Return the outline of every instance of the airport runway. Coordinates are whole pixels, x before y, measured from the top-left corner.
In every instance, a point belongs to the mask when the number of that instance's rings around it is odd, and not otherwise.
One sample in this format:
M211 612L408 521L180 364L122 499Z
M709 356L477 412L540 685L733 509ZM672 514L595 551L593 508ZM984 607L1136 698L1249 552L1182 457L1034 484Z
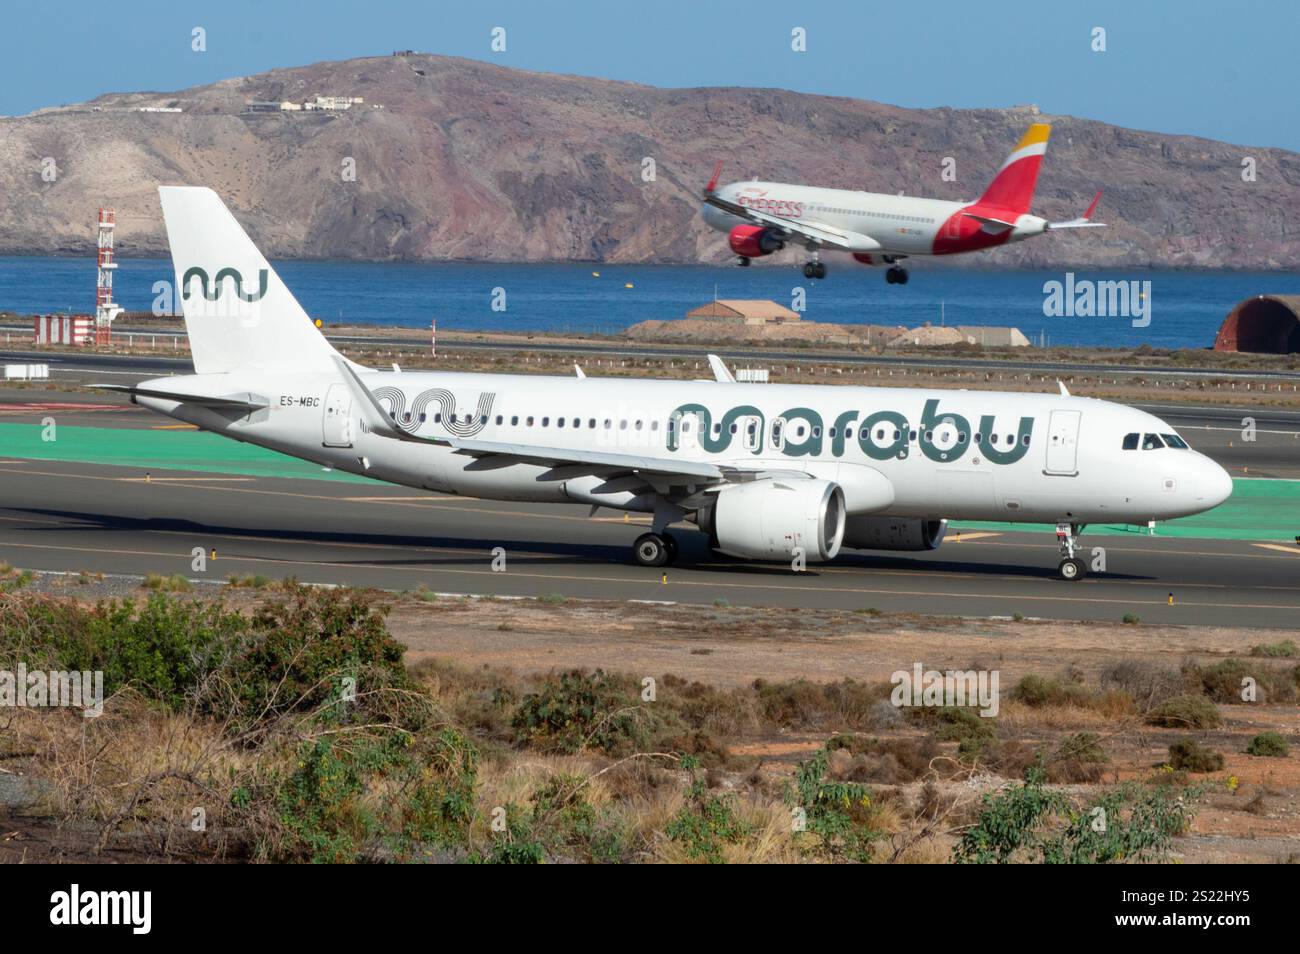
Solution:
M696 345L613 341L587 344L539 338L525 341L449 340L442 345L447 352L472 351L497 352L527 352L634 359L664 359L698 355L705 351L716 353L729 362L890 366L924 369L951 369L1052 374L1120 374L1159 378L1198 378L1207 376L1248 381L1261 378L1300 379L1300 371L1181 367L1136 367L1115 363L1065 362L1025 357L1008 359L952 356L879 355L848 351L804 349L789 351L772 348L759 349L725 344ZM190 359L164 357L176 333L156 333L146 329L120 328L117 333L156 338L159 356L139 359L127 356L96 354L57 356L60 362L69 366L110 368L121 362L140 360L151 363L153 367L174 369L163 373L191 373ZM334 344L407 349L422 347L422 341L408 337L354 336L325 334ZM27 351L12 344L0 352L0 361L40 362L51 358L48 352ZM30 336L30 328L0 326L0 331L19 336Z
M1108 572L1073 584L1055 580L1056 546L1050 534L967 532L933 553L852 555L806 572L716 559L695 530L681 530L681 562L666 573L629 564L628 549L642 522L605 512L588 519L585 508L515 504L424 494L385 485L171 471L146 477L135 469L72 462L0 460L0 558L23 568L127 574L160 573L219 579L238 573L400 589L424 587L437 592L671 601L799 608L814 607L969 615L1118 620L1132 612L1145 622L1295 628L1300 617L1300 547L1278 543L1109 536L1083 540L1106 547ZM202 574L190 569L194 547L218 553ZM505 550L505 571L492 570L493 549Z

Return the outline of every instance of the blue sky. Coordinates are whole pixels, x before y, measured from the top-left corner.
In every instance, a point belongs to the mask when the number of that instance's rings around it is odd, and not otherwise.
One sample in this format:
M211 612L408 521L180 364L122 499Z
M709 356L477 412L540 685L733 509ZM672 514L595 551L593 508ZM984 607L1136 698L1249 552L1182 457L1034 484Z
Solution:
M488 60L506 65L671 86L729 85L768 86L870 99L911 107L995 107L1034 102L1044 110L1149 130L1199 135L1240 144L1300 149L1300 5L1293 0L1126 0L1012 0L886 4L824 0L815 4L662 0L557 0L446 2L439 0L319 0L312 2L108 0L7 0L0 10L0 114L17 115L48 105L81 101L109 91L172 90L279 67L389 52L401 48ZM199 25L207 31L207 52L190 51L191 29ZM794 26L807 30L807 52L793 53L789 37ZM490 52L490 30L506 28L507 51ZM1092 29L1106 29L1106 52L1091 50Z

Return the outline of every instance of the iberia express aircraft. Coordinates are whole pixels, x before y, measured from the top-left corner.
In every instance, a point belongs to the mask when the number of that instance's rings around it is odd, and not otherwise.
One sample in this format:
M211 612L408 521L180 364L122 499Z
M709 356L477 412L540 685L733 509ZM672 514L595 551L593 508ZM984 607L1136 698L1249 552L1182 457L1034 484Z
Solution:
M703 217L712 228L728 232L728 243L742 265L792 244L802 244L812 255L803 270L806 278L825 278L826 266L819 261L819 251L829 249L848 252L863 265L887 264L886 281L905 285L909 273L896 262L908 257L965 253L1019 241L1053 230L1105 227L1091 220L1101 195L1099 191L1081 218L1055 223L1029 213L1040 166L1047 148L1051 125L1035 124L1029 128L982 195L972 203L760 181L736 182L717 188L722 166L719 162L705 191Z

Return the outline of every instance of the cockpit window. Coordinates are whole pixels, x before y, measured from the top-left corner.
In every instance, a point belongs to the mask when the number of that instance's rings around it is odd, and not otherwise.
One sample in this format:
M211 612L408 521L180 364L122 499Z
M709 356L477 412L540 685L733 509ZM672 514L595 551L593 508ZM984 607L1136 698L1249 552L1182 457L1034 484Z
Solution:
M1189 445L1179 436L1175 434L1160 434L1167 446L1178 449L1189 449Z
M1142 445L1143 450L1159 449L1165 446L1158 434L1143 434Z
M1133 450L1138 448L1140 437L1139 433L1129 433L1123 439L1122 450Z

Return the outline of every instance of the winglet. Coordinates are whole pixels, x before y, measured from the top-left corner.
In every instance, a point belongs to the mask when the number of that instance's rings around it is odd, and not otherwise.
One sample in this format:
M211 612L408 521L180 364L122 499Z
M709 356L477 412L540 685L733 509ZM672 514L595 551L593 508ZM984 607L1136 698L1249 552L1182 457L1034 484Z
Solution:
M1087 210L1081 218L1085 221L1090 221L1093 215L1103 192L1099 189Z
M717 383L735 383L735 378L721 358L717 355L708 353L707 358Z
M1063 382L1058 379L1057 381L1060 392L1060 396L1065 397L1071 397L1070 393L1066 387Z
M573 367L574 367L576 377L580 379L585 379L586 375L578 363L574 363Z
M397 426L346 360L339 355L335 362L351 392L354 400L359 406L362 418L369 430L379 436L403 441L439 445L448 445L449 441L432 438L424 438L408 433Z
M716 162L712 176L706 186L705 194L710 195L715 192L720 178L724 163L720 160Z

